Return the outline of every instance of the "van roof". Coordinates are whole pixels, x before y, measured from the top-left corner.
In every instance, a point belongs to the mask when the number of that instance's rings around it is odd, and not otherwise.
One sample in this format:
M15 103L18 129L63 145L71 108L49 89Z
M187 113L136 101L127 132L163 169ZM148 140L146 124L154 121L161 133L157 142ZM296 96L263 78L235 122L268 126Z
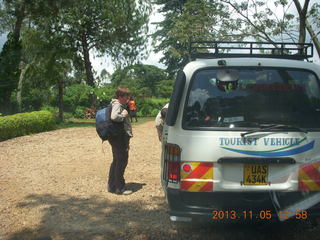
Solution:
M313 57L313 45L310 43L274 42L251 42L237 41L233 42L219 41L194 41L190 43L189 50L190 58L194 60L198 58L236 58L243 57L254 58L252 57L265 58L289 59L298 60L304 60Z
M319 65L311 62L296 60L281 59L263 58L245 58L241 57L237 58L231 58L223 57L225 58L203 59L196 59L196 61L191 61L184 67L184 71L187 76L191 76L194 72L200 69L215 67L267 67L288 68L292 68L309 70L315 72L320 79L320 69Z

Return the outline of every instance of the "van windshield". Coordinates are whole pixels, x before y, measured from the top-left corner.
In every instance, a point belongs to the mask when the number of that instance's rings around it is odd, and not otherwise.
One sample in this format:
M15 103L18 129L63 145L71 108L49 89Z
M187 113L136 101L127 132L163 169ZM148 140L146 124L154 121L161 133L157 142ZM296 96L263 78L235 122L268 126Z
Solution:
M241 128L253 128L258 127L264 124L281 124L310 129L315 128L320 128L320 101L319 80L313 72L305 70L285 68L249 68L240 67L236 68L218 68L201 70L196 72L192 78L188 92L184 111L182 124L184 129L209 128L234 128L234 130Z

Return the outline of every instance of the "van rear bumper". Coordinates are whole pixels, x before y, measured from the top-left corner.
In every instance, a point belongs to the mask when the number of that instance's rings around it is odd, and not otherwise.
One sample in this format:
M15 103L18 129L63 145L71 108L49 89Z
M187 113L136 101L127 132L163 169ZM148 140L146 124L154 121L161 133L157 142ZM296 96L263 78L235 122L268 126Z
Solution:
M167 188L167 197L170 209L169 213L172 219L195 219L213 221L224 221L228 220L235 221L256 221L286 220L290 217L298 219L302 219L316 217L320 217L320 197L319 201L311 206L306 199L311 196L306 195L299 191L293 192L209 192L188 192L175 189ZM300 212L304 206L308 206L306 212ZM281 213L281 220L279 218ZM314 192L319 194L319 192Z

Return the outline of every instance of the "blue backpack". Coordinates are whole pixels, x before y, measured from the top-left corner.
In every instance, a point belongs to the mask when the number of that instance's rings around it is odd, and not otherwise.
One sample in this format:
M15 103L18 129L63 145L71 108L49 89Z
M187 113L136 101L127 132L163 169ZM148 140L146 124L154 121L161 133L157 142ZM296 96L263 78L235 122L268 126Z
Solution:
M115 136L124 133L124 129L123 122L115 122L111 120L111 116L112 106L110 103L108 106L104 108L97 111L96 116L96 129L97 133L102 140L103 141L108 140L110 136Z

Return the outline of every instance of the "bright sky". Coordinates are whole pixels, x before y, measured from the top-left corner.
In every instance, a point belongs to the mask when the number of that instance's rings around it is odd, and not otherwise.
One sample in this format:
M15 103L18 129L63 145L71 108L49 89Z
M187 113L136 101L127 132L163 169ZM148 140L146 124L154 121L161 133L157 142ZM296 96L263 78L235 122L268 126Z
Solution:
M99 76L99 74L102 69L106 69L108 72L112 74L115 70L110 60L106 57L100 57L100 58L92 56L94 54L91 54L92 66ZM151 50L150 53L149 57L145 60L142 61L143 64L154 65L160 68L164 69L166 67L158 61L163 57L163 53L157 53L157 54L152 51L153 49L151 45L151 38L149 41L149 49L147 50ZM156 12L158 10L154 9L153 8L153 12L150 17L150 21L149 28L150 34L154 32L156 30L154 24L151 23L156 22L162 21L164 17L160 14Z
M113 67L111 63L111 61L104 57L105 58L93 58L92 56L92 63L93 67L97 73L98 75L101 71L101 70L105 68L108 72L112 74L115 69ZM152 47L149 43L149 47L151 51L149 57L145 60L141 62L144 64L154 65L160 68L164 69L165 67L163 64L159 63L159 61L163 55L161 54L163 53L157 53L157 54L152 51ZM157 9L154 9L152 14L150 18L150 23L154 22L158 22L162 20L164 18L161 13L157 13ZM314 56L312 59L314 63L320 64L320 60L316 50L314 49ZM294 3L292 3L290 11L294 12L296 16L296 9ZM155 26L152 24L150 24L150 29L151 33L155 31ZM312 6L315 2L320 1L318 0L311 0L308 6ZM279 11L279 15L281 15L282 14L280 8L276 9L273 10ZM305 0L300 0L300 3L303 4ZM273 3L268 6L272 9L272 7Z
M114 70L114 68L111 61L106 57L94 57L92 53L91 56L92 65L97 74L101 74L100 73L102 69L106 69L108 72L112 74ZM150 54L148 58L148 59L142 61L143 65L144 64L154 65L164 69L165 67L163 64L159 63L160 58L163 56L162 53L155 54L152 50L153 50L150 42L149 46ZM155 11L157 11L155 8L150 18L150 23L154 22L158 22L162 20L163 16ZM314 55L313 61L318 64L320 64L320 60L314 48ZM6 39L6 35L4 34L5 35L0 35L0 48L1 50L2 46ZM152 34L155 30L155 26L151 23L149 27ZM311 0L309 6L312 6L312 4L320 0ZM305 0L299 2L301 2L301 5L304 1ZM295 8L293 3L293 8Z

